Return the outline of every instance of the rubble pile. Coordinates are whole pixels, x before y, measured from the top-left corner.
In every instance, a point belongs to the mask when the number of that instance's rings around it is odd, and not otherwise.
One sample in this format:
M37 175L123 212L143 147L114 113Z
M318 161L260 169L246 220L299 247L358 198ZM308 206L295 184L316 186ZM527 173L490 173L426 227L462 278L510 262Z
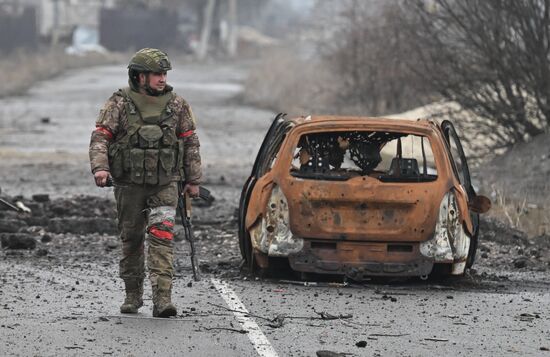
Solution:
M15 252L32 251L34 256L40 257L54 255L58 257L74 254L84 255L91 260L97 261L107 256L111 259L116 259L118 253L119 241L117 234L116 206L114 200L91 196L78 196L66 199L51 200L47 194L37 194L29 198L19 197L3 197L4 200L18 207L28 208L31 212L18 212L4 205L0 205L0 240L4 253L15 254ZM494 219L482 217L478 249L474 268L486 267L499 269L527 271L546 271L550 269L550 236L546 235L530 238L523 232ZM238 243L236 218L233 214L234 207L224 198L211 205L206 205L196 202L193 224L198 245L201 268L207 273L238 275L239 265L241 260ZM187 244L184 239L183 230L178 224L176 228L176 238L182 270L187 270L186 256Z
M13 206L0 204L0 233L1 247L0 254L25 258L40 258L45 257L50 260L104 263L108 267L119 258L118 251L120 244L117 231L116 206L114 200L91 196L78 196L65 199L51 200L48 195L41 194L26 198L20 196L12 197L3 196L2 199ZM236 218L233 214L236 207L229 204L227 200L222 198L214 203L205 203L199 200L193 201L194 218L193 224L201 268L205 273L228 274L232 276L238 275L241 260L238 243ZM182 274L187 274L189 269L188 244L185 240L183 228L178 216L175 229L176 257L176 270ZM16 211L14 207L23 207L31 212Z
M546 271L550 269L550 235L542 235L530 238L523 232L495 219L483 217L481 223L479 242L475 266L488 266L494 268L499 268L527 270Z
M53 236L72 235L103 234L116 235L116 213L114 201L88 196L79 196L69 199L62 199L50 200L49 196L44 194L38 194L29 199L21 197L8 197L3 200L18 208L18 211L6 204L0 205L0 237L2 249L21 249L32 250L41 245L51 242Z
M29 250L29 256L44 257L54 255L59 257L67 255L77 255L79 251L83 253L91 251L102 253L104 249L97 249L98 244L112 250L119 246L115 237L116 231L116 214L115 205L113 201L91 196L78 196L68 199L61 199L51 200L47 194L38 194L29 199L20 196L14 197L2 197L4 203L0 205L0 238L1 246L7 255L20 255ZM93 254L88 254L90 260L94 260Z

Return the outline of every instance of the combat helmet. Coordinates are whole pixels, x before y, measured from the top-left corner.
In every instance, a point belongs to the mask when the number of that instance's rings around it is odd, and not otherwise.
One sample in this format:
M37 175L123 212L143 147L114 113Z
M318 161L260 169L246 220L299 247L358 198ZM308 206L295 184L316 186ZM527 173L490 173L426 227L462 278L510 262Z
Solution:
M171 64L166 53L160 50L151 48L143 48L134 54L129 63L128 66L129 83L133 90L137 90L139 81L138 78L139 73L147 73L151 72L156 73L161 73L172 69ZM150 89L146 88L149 93ZM151 93L149 94L155 95L155 93Z
M154 72L156 73L165 72L172 69L171 64L166 53L161 51L157 49L148 48L144 48L135 53L133 57L132 57L128 66L128 70L134 70L140 72Z

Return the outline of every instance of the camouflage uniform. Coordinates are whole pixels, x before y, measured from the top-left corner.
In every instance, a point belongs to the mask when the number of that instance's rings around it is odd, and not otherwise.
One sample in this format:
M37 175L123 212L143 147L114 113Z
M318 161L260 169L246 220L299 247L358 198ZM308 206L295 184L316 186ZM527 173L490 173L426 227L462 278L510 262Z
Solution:
M118 227L122 243L122 257L120 261L120 276L126 283L127 300L121 308L121 312L135 312L142 305L143 281L145 274L144 240L146 235L148 243L147 263L153 294L154 307L166 300L171 304L170 298L173 275L173 232L178 195L176 182L184 178L187 183L198 184L201 178L201 163L198 138L195 132L195 122L191 109L184 99L174 94L168 84L163 94L156 96L141 94L130 88L121 89L113 94L100 112L96 125L96 130L92 133L89 151L92 173L99 171L109 171L114 181L118 218Z

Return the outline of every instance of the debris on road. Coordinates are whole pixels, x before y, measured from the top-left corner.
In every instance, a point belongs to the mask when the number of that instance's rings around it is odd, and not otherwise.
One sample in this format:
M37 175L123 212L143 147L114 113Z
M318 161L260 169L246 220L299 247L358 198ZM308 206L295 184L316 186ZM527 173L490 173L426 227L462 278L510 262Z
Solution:
M17 249L30 250L35 249L37 243L35 239L31 236L27 234L19 233L10 233L6 234L1 234L1 244L2 248L9 249Z
M349 286L348 282L328 282L306 281L302 281L286 280L282 279L284 280L278 280L278 282L293 285L311 287L332 287L341 288Z
M281 314L278 314L268 325L268 326L274 328L278 328L283 327L285 318L285 316Z
M0 232L5 233L17 233L22 227L26 227L27 223L24 221L20 219L15 219L9 218L7 219L0 219Z
M423 339L427 341L440 342L447 342L450 340L443 338L425 338Z
M41 203L50 201L50 196L47 194L34 194L33 196L32 194L32 199L37 202L39 202Z
M353 354L342 353L325 350L319 350L321 351L316 351L316 356L319 357L343 357L352 355Z
M374 334L369 334L369 337L400 337L407 336L410 334L390 334L376 333L372 333Z
M522 313L518 316L517 317L518 320L526 322L530 322L534 320L535 319L539 319L541 318L540 313L536 312L534 313Z
M343 315L342 314L338 315L333 315L329 313L325 312L319 312L315 311L315 313L319 315L321 320L334 320L349 319L353 318L353 315L349 314Z
M521 257L514 259L513 262L514 267L519 269L524 268L528 265L529 261L529 259L525 257Z
M83 351L84 347L82 346L78 346L74 345L76 346L64 346L65 349L70 349L68 350L75 349L82 349Z
M243 314L246 316L257 318L266 321L268 326L274 328L281 328L284 324L285 320L289 319L304 320L323 320L327 321L334 320L341 320L350 319L354 316L350 314L342 315L335 315L325 312L319 312L313 311L319 316L290 316L282 314L277 314L274 318L270 318L242 311L231 309L224 306L212 303L207 304L229 311Z
M392 302L397 302L397 298L393 297L389 295L384 295L380 298L383 300L390 300Z
M234 332L242 334L246 334L250 332L249 331L242 329L238 329L223 327L202 327L198 330L204 330L208 331L217 330Z

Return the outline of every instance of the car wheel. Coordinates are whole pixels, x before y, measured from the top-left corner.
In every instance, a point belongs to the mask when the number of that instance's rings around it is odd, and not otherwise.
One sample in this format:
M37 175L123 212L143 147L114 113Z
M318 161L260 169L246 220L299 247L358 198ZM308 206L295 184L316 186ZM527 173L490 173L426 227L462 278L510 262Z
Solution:
M247 231L244 231L242 235L240 235L240 242L241 254L245 262L245 266L247 267L248 271L251 275L256 276L262 277L263 273L258 265L255 260L250 236Z
M255 274L258 268L254 258L252 245L250 237L247 232L246 234L246 238L245 238L243 243L244 247L244 250L245 260L250 273Z

